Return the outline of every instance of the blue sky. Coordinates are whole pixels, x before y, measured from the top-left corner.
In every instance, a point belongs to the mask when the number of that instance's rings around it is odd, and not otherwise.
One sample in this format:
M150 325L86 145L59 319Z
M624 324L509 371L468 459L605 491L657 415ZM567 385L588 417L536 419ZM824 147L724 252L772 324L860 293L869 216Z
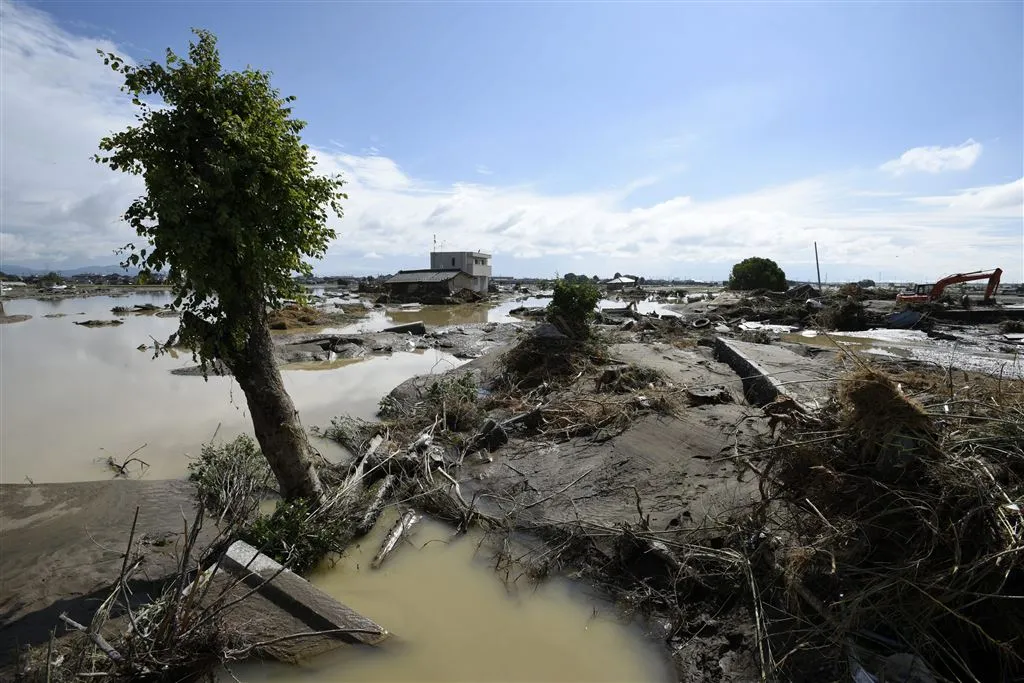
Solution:
M3 142L18 148L3 159L6 179L25 155L77 178L52 187L52 172L18 180L18 205L0 217L4 262L109 262L103 241L119 235L116 216L137 186L81 163L98 137L132 115L116 95L117 81L100 74L88 48L106 45L137 61L159 58L167 46L184 53L193 25L217 33L225 66L268 68L281 92L298 96L296 114L310 122L305 134L326 170L342 171L351 180L349 210L337 227L342 234L320 271L377 272L424 265L433 234L449 248L491 250L497 270L511 274L643 272L651 276L725 277L732 262L754 254L776 258L792 276L807 277L813 270L812 242L818 240L831 278L878 276L912 280L1000 265L1018 281L1024 268L1022 225L1024 100L1024 3L676 3L504 3L177 2L173 3L3 2ZM62 140L40 149L13 141L39 138L40 115L63 131ZM59 91L68 120L32 110L49 106L40 97ZM59 219L40 205L63 206Z

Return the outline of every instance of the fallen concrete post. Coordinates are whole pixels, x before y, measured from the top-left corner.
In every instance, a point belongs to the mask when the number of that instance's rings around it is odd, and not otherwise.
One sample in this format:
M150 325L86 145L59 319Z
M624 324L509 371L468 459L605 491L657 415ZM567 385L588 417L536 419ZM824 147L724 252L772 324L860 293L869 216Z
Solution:
M390 635L383 627L350 609L289 570L243 541L236 541L228 549L221 563L220 568L238 577L264 598L308 625L312 631L331 631L338 640L349 643L375 645Z
M785 348L772 345L751 343L717 337L714 345L716 357L730 366L741 378L746 398L750 403L761 406L773 401L781 395L791 397L804 409L816 409L827 401L830 376L827 363L800 356Z
M424 322L419 321L409 323L390 327L383 329L382 332L405 333L421 336L426 334L426 328Z

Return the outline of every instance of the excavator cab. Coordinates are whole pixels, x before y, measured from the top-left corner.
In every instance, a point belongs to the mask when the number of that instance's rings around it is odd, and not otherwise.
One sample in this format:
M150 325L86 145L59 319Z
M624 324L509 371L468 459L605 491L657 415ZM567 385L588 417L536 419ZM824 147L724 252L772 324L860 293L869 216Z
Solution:
M914 295L929 295L934 287L934 284L919 284L914 287Z

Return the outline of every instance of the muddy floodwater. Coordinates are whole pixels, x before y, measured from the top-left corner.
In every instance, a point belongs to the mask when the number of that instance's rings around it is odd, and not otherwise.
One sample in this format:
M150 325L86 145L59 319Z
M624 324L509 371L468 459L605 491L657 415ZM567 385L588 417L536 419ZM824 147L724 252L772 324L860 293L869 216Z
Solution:
M312 582L341 601L387 628L394 636L377 649L348 647L296 667L269 663L247 662L231 667L237 681L285 683L456 681L490 682L527 681L631 682L671 680L664 657L636 628L617 621L615 609L564 580L549 580L537 586L524 577L508 585L494 569L493 553L477 534L453 538L452 529L434 522L420 522L409 543L401 546L379 571L368 567L393 516L379 522L374 532L333 567L311 576ZM221 683L233 681L226 672L220 678Z
M153 358L152 350L139 352L138 345L164 339L176 329L177 319L147 315L128 315L121 326L92 328L75 325L74 321L117 318L110 308L151 303L161 307L172 299L165 293L154 293L117 297L96 297L50 301L28 300L4 301L7 314L31 314L31 320L0 328L0 482L71 482L109 478L112 472L104 462L108 456L122 462L132 451L150 466L144 470L135 462L131 475L155 479L184 476L189 454L195 455L216 431L219 441L252 431L244 396L230 377L173 376L170 370L193 364L189 354ZM332 417L346 413L371 419L381 397L411 375L442 371L464 362L432 350L375 357L355 364L307 364L283 372L285 386L294 399L305 427L326 426ZM317 439L314 445L329 457L342 454L333 443Z

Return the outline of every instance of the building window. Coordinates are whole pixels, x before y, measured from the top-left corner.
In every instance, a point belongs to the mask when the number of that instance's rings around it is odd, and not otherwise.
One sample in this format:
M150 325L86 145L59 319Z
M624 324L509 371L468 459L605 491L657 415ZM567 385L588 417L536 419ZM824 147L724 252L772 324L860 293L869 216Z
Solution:
M452 260L452 266L454 267L456 265L456 261L455 257L452 257L451 262Z

